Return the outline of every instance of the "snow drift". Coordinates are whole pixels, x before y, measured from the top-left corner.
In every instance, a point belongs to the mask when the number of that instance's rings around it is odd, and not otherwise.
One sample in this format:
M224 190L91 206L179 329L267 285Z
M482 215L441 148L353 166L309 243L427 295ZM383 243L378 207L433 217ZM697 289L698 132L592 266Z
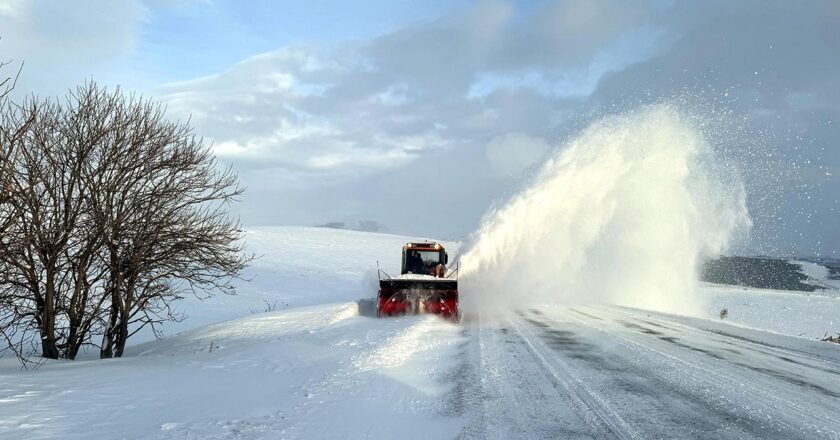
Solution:
M526 188L500 208L488 213L461 256L462 278L462 299L466 312L495 307L526 307L543 303L600 302L682 313L697 312L702 305L695 293L699 257L724 251L734 234L750 227L744 187L736 172L720 160L689 116L668 105L655 105L597 121L549 158Z

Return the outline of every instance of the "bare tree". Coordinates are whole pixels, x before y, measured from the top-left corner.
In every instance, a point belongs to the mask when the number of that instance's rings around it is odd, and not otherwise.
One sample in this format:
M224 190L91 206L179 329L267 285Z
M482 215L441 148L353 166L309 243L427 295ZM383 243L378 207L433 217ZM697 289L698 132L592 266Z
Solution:
M34 119L34 115L28 114L10 105L8 98L21 71L19 69L16 76L0 76L0 260L4 257L9 243L8 232L14 222L14 207L13 203L16 195L13 184L12 175L14 168L16 152L19 151L20 139ZM9 289L0 287L0 335L7 348L0 348L0 356L5 350L10 350L21 359L27 350L27 344L32 341L30 327L19 325L21 320L15 307L17 300ZM11 62L0 60L0 71L4 71Z
M79 345L76 340L80 324L76 315L78 298L90 291L82 288L92 286L89 280L82 280L79 275L86 277L92 260L92 241L97 236L84 230L91 223L85 219L89 188L81 181L83 168L88 164L99 138L103 136L102 129L91 116L91 107L79 101L71 102L66 107L54 102L32 98L15 108L17 126L26 126L19 131L15 159L11 164L10 181L12 199L9 205L10 223L4 234L0 288L15 301L11 308L19 322L25 322L30 316L39 330L42 356L48 358L75 357ZM30 116L32 120L27 124L25 118Z
M237 277L249 259L242 252L241 238L243 233L238 223L227 215L228 203L243 192L231 170L220 168L209 147L185 124L166 121L161 106L141 99L126 99L120 106L124 111L113 133L115 142L102 151L108 168L103 181L94 183L92 211L104 232L108 272L107 285L111 307L101 349L101 357L121 356L128 337L148 325L181 318L170 306L188 292L202 297L216 292L233 293L231 279Z
M195 136L188 125L167 121L160 106L144 99L124 98L117 92L104 97L118 100L108 139L98 152L100 167L89 176L91 212L104 240L103 264L108 273L105 285L110 307L101 349L102 357L122 356L127 338L146 326L180 318L170 306L188 292L203 297L215 292L232 293L231 279L237 277L249 259L242 254L242 229L227 213L228 203L243 191L231 169L220 169L207 144Z
M216 292L235 293L230 280L237 278L251 257L244 255L241 240L243 233L237 221L228 216L229 203L243 191L231 170L220 168L208 146L192 132L188 124L166 121L162 107L142 98L126 97L118 90L111 93L91 82L69 94L63 103L33 98L18 106L7 106L0 117L4 124L0 139L13 143L14 161L5 160L9 199L0 210L8 220L0 244L0 330L16 352L36 333L42 357L73 359L95 334L102 334L101 357L121 357L129 337L146 326L180 318L171 304L189 293L205 298Z
M60 216L59 210L63 207L55 190L61 186L58 174L61 168L54 162L55 158L42 155L44 149L49 149L43 142L50 142L54 137L50 134L57 115L57 106L40 109L40 102L32 100L20 106L9 108L9 114L4 119L4 132L16 131L9 143L12 160L6 163L5 174L9 197L5 206L7 221L3 236L2 265L0 272L0 284L3 290L2 297L6 299L10 321L6 323L7 331L26 333L26 329L34 327L40 330L41 353L43 357L55 358L59 355L55 342L55 283L58 261L56 234ZM25 124L22 115L30 111L35 117L31 124ZM50 167L57 172L51 174Z

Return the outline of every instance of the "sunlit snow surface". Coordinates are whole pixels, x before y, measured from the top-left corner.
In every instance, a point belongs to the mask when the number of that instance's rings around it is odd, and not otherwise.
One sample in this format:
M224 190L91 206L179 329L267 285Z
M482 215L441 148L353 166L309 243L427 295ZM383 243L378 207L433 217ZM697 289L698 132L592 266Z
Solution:
M830 291L813 293L773 292L707 285L701 288L708 302L704 317L688 318L614 307L555 304L514 314L491 324L469 314L457 325L429 316L379 319L358 315L355 299L374 296L376 261L387 271L396 273L402 244L420 238L313 228L266 228L249 231L248 244L261 257L249 271L252 281L240 284L240 295L182 303L188 320L165 327L167 337L160 341L138 338L123 359L49 362L34 371L20 371L13 359L0 359L0 439L95 439L458 438L636 438L663 437L754 438L839 437L837 423L840 346L814 340L826 332L840 331L840 302ZM282 309L263 314L266 302ZM723 306L730 310L724 321L717 315ZM452 252L458 244L445 243Z

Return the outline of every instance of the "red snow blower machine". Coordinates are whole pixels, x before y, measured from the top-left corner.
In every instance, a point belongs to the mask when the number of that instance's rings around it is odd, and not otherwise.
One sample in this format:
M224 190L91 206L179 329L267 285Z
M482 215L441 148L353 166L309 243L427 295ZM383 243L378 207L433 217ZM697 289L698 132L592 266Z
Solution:
M399 276L393 278L379 268L379 281L380 289L378 293L377 312L378 317L409 314L430 313L456 321L460 319L458 291L458 266L453 270L447 269L448 255L443 246L434 242L411 242L403 245L401 272Z

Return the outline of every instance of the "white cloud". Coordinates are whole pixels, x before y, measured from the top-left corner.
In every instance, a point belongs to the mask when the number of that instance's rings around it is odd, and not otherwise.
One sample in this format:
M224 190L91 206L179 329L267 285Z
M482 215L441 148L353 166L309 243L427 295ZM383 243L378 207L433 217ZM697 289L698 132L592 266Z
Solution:
M789 163L802 158L831 167L840 164L837 142L840 117L840 32L837 1L812 1L806 6L784 2L740 1L675 2L655 0L563 0L526 3L488 0L432 21L417 22L375 37L329 45L289 45L245 59L211 75L158 87L152 92L167 103L170 115L191 121L198 133L214 141L217 154L237 167L249 188L245 210L267 223L328 221L319 215L349 205L362 217L380 220L395 230L418 230L452 236L468 232L490 200L513 189L512 180L535 163L546 149L594 116L643 103L696 92L743 115L742 121L773 135L766 140ZM0 59L27 59L21 91L58 92L102 71L99 66L117 63L133 52L149 15L141 0L58 2L4 1L0 5ZM451 207L446 221L416 207L430 204ZM823 185L822 199L837 200L837 186ZM147 0L152 7L190 0ZM413 205L404 204L405 194L412 194ZM159 51L167 35L157 35Z
M314 171L355 176L385 168L396 168L421 155L512 132L544 131L557 122L555 110L536 115L559 97L576 94L574 81L555 80L572 68L583 69L618 36L639 23L646 14L644 7L631 14L617 14L610 2L588 5L575 1L560 8L543 6L517 14L514 2L484 1L461 13L406 28L366 41L354 42L331 48L304 46L287 47L245 59L224 72L190 81L166 85L158 90L172 113L182 118L190 117L199 132L216 141L218 154L244 168L281 168L286 172L297 169L303 179ZM575 21L562 22L560 28L545 21L547 14L571 13L590 24L584 29ZM515 75L518 70L535 73L525 75L526 81L485 80ZM565 57L563 48L576 48L574 57ZM547 83L558 93L542 96ZM471 93L482 80L484 85L479 96ZM534 59L521 57L532 49L538 51ZM585 49L578 40L587 35Z
M0 57L26 63L18 85L19 94L23 94L35 89L40 93L59 93L80 83L103 67L125 59L135 47L140 27L145 19L147 10L139 0L107 2L84 0L68 2L12 1L0 6Z
M8 19L18 19L22 12L25 6L25 0L8 0L3 3L0 3L0 17Z

